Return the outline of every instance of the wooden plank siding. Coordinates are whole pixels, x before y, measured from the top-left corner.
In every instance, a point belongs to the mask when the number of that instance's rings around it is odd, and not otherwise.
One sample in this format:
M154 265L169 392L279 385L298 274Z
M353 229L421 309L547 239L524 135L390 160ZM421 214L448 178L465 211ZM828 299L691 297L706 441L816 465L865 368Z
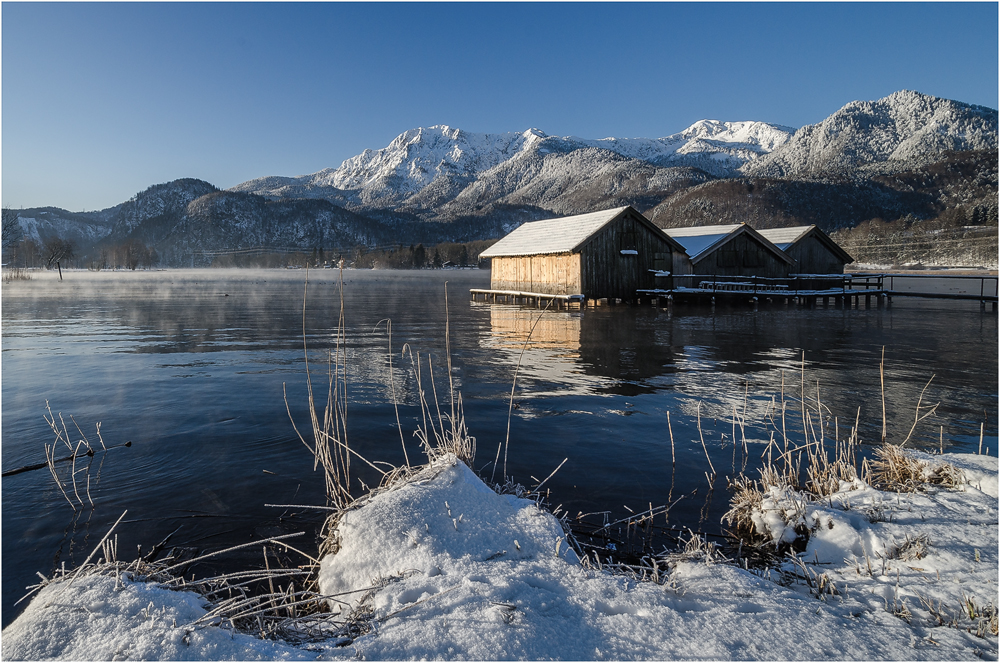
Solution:
M815 235L811 233L785 250L786 254L797 262L795 269L798 273L813 274L839 274L844 272L845 261L837 255Z
M514 290L547 294L581 294L580 263L580 254L562 254L560 255L549 255L493 257L491 267L491 290Z
M600 212L526 223L483 253L492 259L491 290L529 292L547 295L565 295L582 294L588 299L618 299L629 302L635 299L637 290L655 288L655 278L652 270L676 271L680 265L690 274L690 262L681 244L668 236L637 211L628 206Z
M623 215L594 235L581 249L581 263L583 291L589 299L616 298L631 302L636 296L636 290L655 288L655 282L652 269L669 270L673 269L674 251L671 242L663 233L638 219L632 213ZM635 250L636 255L622 254L621 250Z
M702 275L736 276L749 275L778 278L787 277L794 267L776 256L771 249L766 248L759 240L748 233L741 233L704 256L700 256L693 266L694 273Z

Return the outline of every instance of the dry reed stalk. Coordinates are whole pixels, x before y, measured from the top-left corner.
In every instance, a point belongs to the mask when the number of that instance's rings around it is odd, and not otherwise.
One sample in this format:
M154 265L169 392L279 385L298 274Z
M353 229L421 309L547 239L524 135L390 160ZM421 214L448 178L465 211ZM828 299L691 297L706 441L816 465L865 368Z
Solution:
M882 349L879 371L880 373L881 401L882 409L882 428L881 441L885 443L887 436L886 406L885 401L884 359L885 351L885 345Z
M908 442L919 422L934 414L940 403L937 403L932 406L927 406L928 411L921 416L921 404L926 390L936 375L932 375L925 386L921 391L915 411L914 421L907 436L899 446L902 447Z
M67 501L74 510L78 509L66 492L65 488L56 470L54 453L55 445L50 446L46 444L44 446L47 464L47 466L56 484L57 485Z
M704 440L701 422L700 410L701 402L699 401L697 405L697 425L702 446L711 471L711 477L708 482L713 485L714 480L717 475L707 450Z
M950 464L944 463L932 468L925 462L916 459L904 451L900 445L884 444L875 450L875 458L870 464L870 483L877 488L897 492L918 492L927 484L949 487L956 487L966 483L964 473Z
M296 433L302 443L314 455L314 469L323 468L327 499L339 509L346 509L353 500L350 491L350 463L352 455L359 459L384 477L387 473L350 447L347 440L347 383L346 334L343 273L341 268L339 284L340 309L334 351L327 353L328 369L327 401L321 419L317 413L309 362L306 321L308 285L308 269L304 286L302 317L303 349L306 372L309 415L313 434L313 444L308 443L297 427L291 414L284 383L283 391L287 412Z
M425 454L432 463L447 454L453 454L466 465L472 466L476 451L475 438L469 435L464 416L464 408L461 394L455 395L454 416L445 415L441 412L433 375L433 363L428 356L428 373L436 415L431 410L423 384L420 356L404 345L404 351L409 350L416 377L423 424L417 427L415 434L420 441Z
M668 496L668 502L672 500L672 492L675 482L676 460L674 439L670 417L669 409L666 414L667 416L668 429L671 446L671 457L672 461L671 470L671 483Z
M398 431L400 436L401 445L407 467L411 467L410 461L407 452L399 415L398 404L394 382L394 374L392 362L392 342L391 319L387 318L378 322L373 330L374 333L383 322L386 322L388 341L388 351L389 373L390 385Z
M86 508L86 505L80 495L77 476L80 472L86 472L85 489L85 494L92 509L94 504L90 491L90 471L92 460L87 464L86 468L77 470L76 461L81 454L82 449L86 450L84 454L92 458L96 453L72 415L70 417L82 438L73 446L68 430L61 412L56 415L52 415L50 403L46 400L46 408L47 416L43 413L43 418L49 426L56 438L51 446L44 445L47 466L53 479L68 502L75 511ZM55 449L59 442L63 443L71 453L58 461L70 460L71 464L69 475L69 480L72 484L72 490L76 503L70 497L56 467ZM97 423L97 434L103 448L107 451L100 433L100 423Z

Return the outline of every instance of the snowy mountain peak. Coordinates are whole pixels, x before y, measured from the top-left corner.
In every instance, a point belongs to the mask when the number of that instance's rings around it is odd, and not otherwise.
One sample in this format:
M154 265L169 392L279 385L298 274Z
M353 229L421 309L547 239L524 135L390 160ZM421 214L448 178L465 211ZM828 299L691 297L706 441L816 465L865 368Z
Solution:
M491 205L528 205L563 210L549 198L573 198L580 183L600 181L601 197L617 204L623 202L621 190L656 180L661 189L676 179L754 175L766 177L819 176L886 163L909 163L951 150L996 149L997 111L903 90L880 100L851 102L819 124L798 129L756 121L699 120L682 131L659 138L588 138L549 135L537 128L505 133L474 133L444 124L414 128L397 135L384 149L368 149L333 168L297 178L263 178L239 185L234 190L252 192L275 198L320 198L358 210L391 208L427 216L477 214ZM575 211L578 201L566 204L565 211Z
M875 166L906 169L937 158L944 151L997 149L997 111L981 106L975 106L903 89L879 100L850 102L820 123L803 127L788 141L766 157L744 166L743 172L749 175L773 177L818 176Z
M747 148L763 153L772 151L787 141L794 134L795 129L779 125L753 121L723 122L716 120L701 120L679 133L665 139L692 141L697 140L710 140L722 143L744 144Z

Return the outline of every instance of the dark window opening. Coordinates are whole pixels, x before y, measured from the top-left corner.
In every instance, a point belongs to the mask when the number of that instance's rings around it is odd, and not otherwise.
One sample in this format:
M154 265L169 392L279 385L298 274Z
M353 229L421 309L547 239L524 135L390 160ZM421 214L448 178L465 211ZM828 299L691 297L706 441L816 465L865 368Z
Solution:
M637 242L635 230L623 230L620 234L620 250L637 251Z

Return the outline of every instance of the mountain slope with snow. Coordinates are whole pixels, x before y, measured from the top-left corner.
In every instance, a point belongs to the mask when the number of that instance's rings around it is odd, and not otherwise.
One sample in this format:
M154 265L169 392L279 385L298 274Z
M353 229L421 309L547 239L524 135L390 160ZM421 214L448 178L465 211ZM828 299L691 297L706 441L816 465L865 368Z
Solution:
M935 161L946 151L997 150L997 110L903 90L876 101L856 101L848 104L818 124L802 127L790 139L762 158L748 162L740 168L744 174L759 177L794 178L852 174L858 171L897 172Z
M853 227L871 219L929 219L962 208L960 217L995 219L997 110L902 90L880 100L851 102L823 121L797 130L761 122L699 121L680 132L660 138L588 138L549 135L537 129L503 133L475 133L441 125L407 130L381 149L364 151L336 167L297 177L269 176L247 181L223 192L202 180L184 179L153 186L123 203L99 212L73 213L48 207L21 211L24 237L67 236L85 251L97 241L122 242L134 237L156 247L162 256L177 256L201 252L265 246L299 247L304 249L480 240L498 237L527 221L632 205L663 226L746 221L759 228L816 223L828 230Z
M789 128L757 122L721 122L705 119L678 133L659 139L590 139L550 136L535 128L519 133L473 133L441 125L406 131L381 150L368 150L343 162L341 167L295 178L266 177L239 184L233 190L280 198L318 197L359 209L390 207L433 214L441 207L451 216L472 213L488 203L523 204L531 191L546 190L551 200L553 189L578 189L598 171L621 170L623 162L633 162L618 180L631 178L636 173L660 188L696 169L717 177L732 176L746 163L770 152L792 136ZM574 209L580 206L564 202L550 209ZM512 200L503 199L520 191ZM544 185L535 179L543 176Z

